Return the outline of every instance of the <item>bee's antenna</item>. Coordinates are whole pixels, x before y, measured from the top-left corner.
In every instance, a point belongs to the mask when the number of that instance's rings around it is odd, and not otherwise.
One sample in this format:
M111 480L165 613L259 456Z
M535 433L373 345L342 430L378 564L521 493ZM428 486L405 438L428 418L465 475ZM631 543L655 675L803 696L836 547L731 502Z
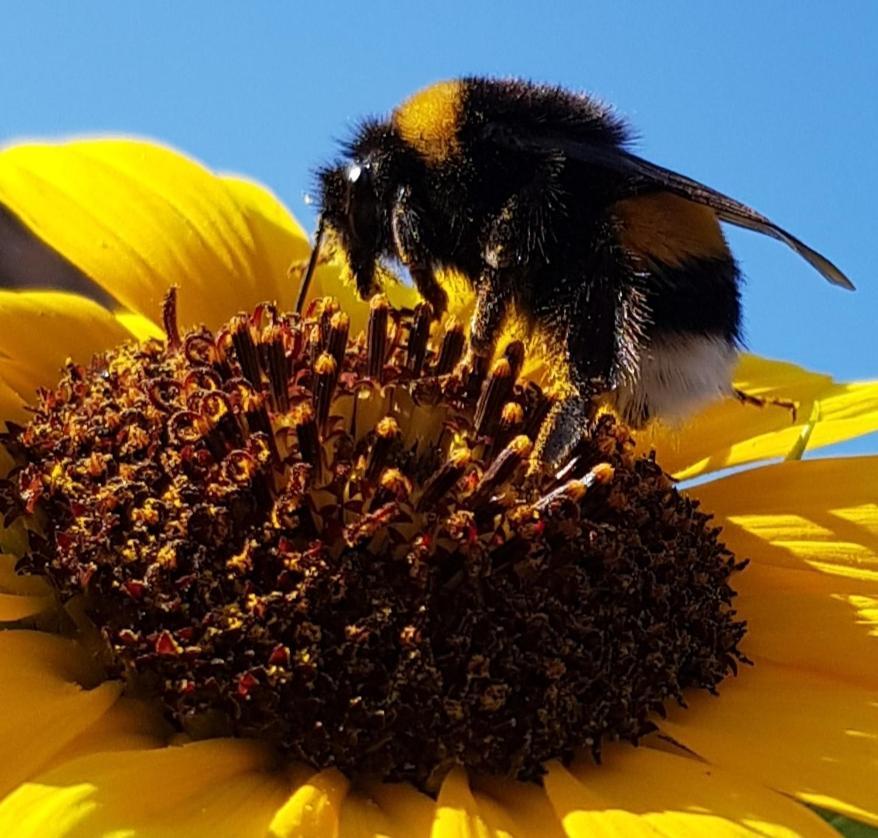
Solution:
M324 233L324 218L322 214L318 217L318 223L313 246L305 273L302 279L297 298L295 309L297 313L301 314L312 276L316 267L322 240Z

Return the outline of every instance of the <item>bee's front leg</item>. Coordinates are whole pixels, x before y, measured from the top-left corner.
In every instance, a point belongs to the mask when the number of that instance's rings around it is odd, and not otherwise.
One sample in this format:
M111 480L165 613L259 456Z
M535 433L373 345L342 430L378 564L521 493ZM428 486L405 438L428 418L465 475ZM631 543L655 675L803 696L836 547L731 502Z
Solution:
M413 264L408 266L410 274L419 293L430 305L432 309L432 316L434 320L438 319L446 312L448 300L446 292L442 289L435 277L434 269L428 264Z
M391 229L397 258L407 267L419 293L432 306L434 319L440 318L447 309L447 296L436 279L430 247L430 233L424 222L424 214L420 211L409 186L402 186L398 191L391 215Z

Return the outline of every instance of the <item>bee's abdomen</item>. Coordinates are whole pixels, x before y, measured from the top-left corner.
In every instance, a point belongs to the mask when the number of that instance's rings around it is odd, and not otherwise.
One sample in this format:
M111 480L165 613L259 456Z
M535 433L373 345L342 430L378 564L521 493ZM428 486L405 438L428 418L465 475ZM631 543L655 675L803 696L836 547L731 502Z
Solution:
M740 273L713 211L666 193L656 193L619 202L613 208L618 224L618 236L645 298L648 334L658 336L668 333L694 334L720 338L736 344L739 340L741 311L739 289Z
M678 418L686 415L702 404L731 392L731 378L741 340L740 273L713 211L666 193L656 193L619 202L614 207L618 236L643 297L644 319L643 340L638 364L631 378L616 390L614 398L617 409L631 424L640 424L653 417Z

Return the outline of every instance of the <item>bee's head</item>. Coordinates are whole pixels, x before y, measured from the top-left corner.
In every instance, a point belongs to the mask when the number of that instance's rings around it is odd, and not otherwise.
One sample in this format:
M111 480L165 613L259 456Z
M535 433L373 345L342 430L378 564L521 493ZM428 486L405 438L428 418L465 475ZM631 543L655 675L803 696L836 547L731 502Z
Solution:
M366 297L375 291L374 281L376 260L383 254L389 252L391 244L390 218L393 196L396 185L396 145L389 127L380 123L370 123L361 128L354 142L346 146L347 157L341 164L319 171L322 221L336 236L340 245L344 249L360 295Z

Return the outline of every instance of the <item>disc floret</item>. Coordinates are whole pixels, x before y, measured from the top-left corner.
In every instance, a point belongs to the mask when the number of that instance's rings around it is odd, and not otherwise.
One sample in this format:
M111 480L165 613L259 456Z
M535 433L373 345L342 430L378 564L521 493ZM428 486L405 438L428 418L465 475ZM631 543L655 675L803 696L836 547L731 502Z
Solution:
M468 347L458 322L432 327L428 304L398 312L382 296L372 300L366 332L351 336L349 316L330 297L317 301L302 318L263 304L213 333L205 328L179 332L171 296L164 312L169 340L131 343L98 356L87 366L68 364L57 387L40 392L33 420L8 440L17 458L15 512L41 515L43 536L33 538L26 566L51 578L63 599L79 598L104 639L111 675L159 697L169 718L189 732L260 736L313 765L412 781L431 789L452 765L534 779L545 761L587 746L597 758L604 739L638 740L651 731L667 699L682 702L686 688L714 689L736 666L744 627L731 608L730 575L744 566L727 551L696 502L679 493L652 457L636 456L630 434L609 416L601 416L560 478L527 476L527 459L552 400L533 382L520 379L524 347L511 343L484 372L461 364Z

